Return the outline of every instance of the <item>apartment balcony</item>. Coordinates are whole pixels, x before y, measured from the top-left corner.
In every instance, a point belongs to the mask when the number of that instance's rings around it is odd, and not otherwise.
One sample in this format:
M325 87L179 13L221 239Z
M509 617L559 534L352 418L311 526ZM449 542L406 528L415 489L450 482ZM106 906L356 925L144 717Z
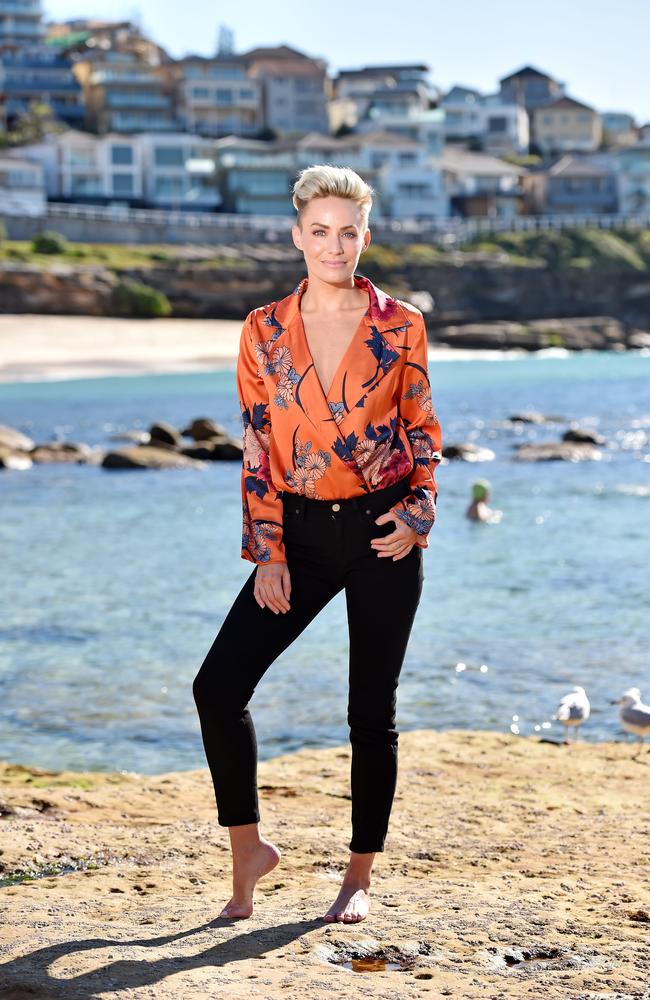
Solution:
M91 73L89 81L91 85L109 85L114 84L119 86L144 85L150 87L157 84L157 78L151 73L140 72L125 68L124 70L114 68L110 69L98 69Z
M168 111L171 110L171 100L166 96L157 94L135 93L122 93L110 92L106 94L105 101L106 107L110 109L116 108L123 109L164 110Z
M12 18L3 18L1 11L0 13L0 39L6 42L8 40L14 41L29 42L40 41L44 34L42 26L38 20L33 21L26 19L16 20Z
M12 80L9 74L3 84L3 90L8 96L25 98L38 99L41 94L47 93L51 95L55 93L64 94L81 94L81 89L77 83L55 78L36 77L28 79Z
M16 15L24 17L41 17L42 13L40 0L0 0L0 17L7 15Z
M154 116L145 114L139 115L130 115L117 112L109 116L107 123L109 129L114 131L123 132L154 131L173 131L177 126L171 116L163 115Z

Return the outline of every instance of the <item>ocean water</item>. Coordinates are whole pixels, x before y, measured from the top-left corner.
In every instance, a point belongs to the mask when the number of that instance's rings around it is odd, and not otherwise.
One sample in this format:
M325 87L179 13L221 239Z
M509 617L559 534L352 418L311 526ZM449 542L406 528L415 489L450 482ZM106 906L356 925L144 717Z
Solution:
M624 737L612 699L636 685L650 702L650 359L644 351L431 361L432 391L446 444L469 439L495 450L495 461L477 464L450 462L438 468L439 514L424 555L425 585L398 691L398 728L485 729L562 738L560 723L547 724L560 696L576 684L586 687L593 709L582 738L596 740ZM119 769L150 773L205 765L191 683L233 599L254 566L241 559L240 465L235 462L209 464L200 471L110 471L88 466L42 466L0 473L0 759L54 768ZM112 433L163 419L181 427L193 417L211 416L239 435L240 421L233 369L197 373L0 385L0 420L41 441L57 436L102 445ZM300 747L346 743L347 643L344 594L340 594L268 670L251 702L262 759ZM608 440L601 462L514 462L515 444L559 438L566 425L511 425L505 418L522 409L537 409L598 430ZM475 477L488 477L493 487L492 505L504 511L500 525L475 524L463 517Z

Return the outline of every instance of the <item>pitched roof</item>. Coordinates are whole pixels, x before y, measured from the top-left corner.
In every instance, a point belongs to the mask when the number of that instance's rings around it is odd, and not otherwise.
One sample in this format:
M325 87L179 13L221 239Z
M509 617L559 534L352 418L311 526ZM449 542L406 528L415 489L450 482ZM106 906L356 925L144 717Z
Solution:
M535 111L558 110L564 109L571 110L587 110L596 113L594 108L567 96L564 96L539 107Z
M501 84L502 83L511 79L524 76L534 76L543 78L549 80L553 80L553 77L548 74L529 65L527 65L522 68L500 79Z
M527 168L506 162L497 157L448 144L443 149L440 159L442 170L456 171L462 173L499 176L506 175L524 175L528 173Z
M574 177L605 176L611 173L612 169L608 168L604 165L589 159L569 155L565 155L553 164L548 170L548 176L569 176Z

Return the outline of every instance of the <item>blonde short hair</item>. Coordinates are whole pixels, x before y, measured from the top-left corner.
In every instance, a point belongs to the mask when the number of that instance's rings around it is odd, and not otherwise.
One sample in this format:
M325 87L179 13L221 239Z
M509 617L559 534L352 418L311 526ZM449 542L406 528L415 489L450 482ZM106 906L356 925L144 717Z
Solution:
M372 205L373 188L362 179L355 171L348 167L341 167L330 164L315 164L300 171L292 189L292 201L297 213L297 223L300 227L302 214L308 203L314 198L336 196L353 200L360 208L364 225L367 229L369 215Z

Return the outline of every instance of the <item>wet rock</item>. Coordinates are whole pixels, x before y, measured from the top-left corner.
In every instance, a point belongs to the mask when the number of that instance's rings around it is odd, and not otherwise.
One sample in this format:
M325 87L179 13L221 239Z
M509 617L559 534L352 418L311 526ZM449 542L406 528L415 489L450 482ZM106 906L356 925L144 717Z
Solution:
M489 461L495 459L495 453L491 449L479 446L471 442L462 442L447 445L443 447L442 452L443 457L447 459L456 459L470 462Z
M44 464L64 463L77 464L85 464L92 460L93 450L89 445L82 443L54 441L35 445L30 452L30 456L35 463Z
M650 332L638 331L633 332L635 333L631 333L627 341L628 347L636 349L650 348Z
M565 418L554 415L547 415L534 411L523 411L509 416L508 421L515 422L539 424L553 422L565 422Z
M26 435L19 431L7 425L0 425L0 446L8 448L6 449L28 451L34 447L34 441Z
M221 438L228 437L227 430L210 418L196 418L188 426L181 431L181 434L186 437L190 437L195 441L206 441L217 437Z
M194 445L186 446L180 449L181 453L193 458L210 461L223 460L241 460L243 456L242 443L225 436L206 440Z
M180 447L183 445L182 435L177 429L170 424L163 421L159 421L151 425L149 429L150 438L152 445L165 444Z
M15 470L23 470L31 468L33 464L31 457L26 452L20 451L14 451L7 447L0 445L0 468Z
M537 444L523 444L517 448L515 456L516 460L532 461L561 460L575 462L587 460L598 460L602 458L602 452L592 444L566 441L548 442Z
M589 443L597 445L601 445L605 444L605 438L597 432L581 428L576 426L573 426L563 434L562 440L567 441L585 443Z
M169 448L141 445L108 452L104 457L101 463L102 467L108 469L171 469L202 468L205 463L177 452Z

